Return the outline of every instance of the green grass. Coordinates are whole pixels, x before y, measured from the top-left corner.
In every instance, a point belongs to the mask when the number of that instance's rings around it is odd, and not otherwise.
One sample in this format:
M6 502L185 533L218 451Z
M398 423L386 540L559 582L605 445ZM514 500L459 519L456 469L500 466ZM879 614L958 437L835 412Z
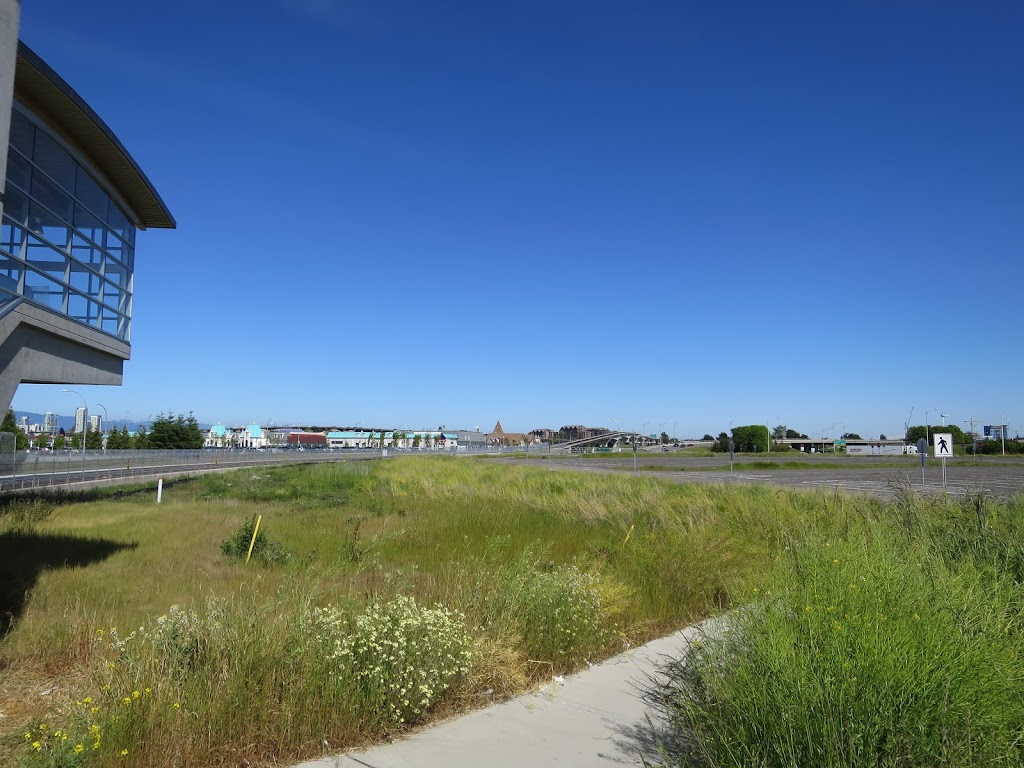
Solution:
M757 605L732 616L773 621L790 635L770 634L784 670L752 663L751 670L779 678L781 689L734 699L773 713L788 701L780 681L798 682L817 658L822 669L834 667L857 645L815 646L825 654L788 669L796 651L806 605L840 606L844 617L861 617L876 597L887 621L915 621L900 599L918 605L944 590L959 600L920 615L950 649L934 669L947 672L964 657L978 686L962 695L994 702L973 728L990 740L976 754L993 756L990 723L1018 716L1002 692L991 690L981 665L1008 675L1006 648L1017 648L1015 615L988 603L989 596L1013 597L1018 557L1020 505L920 506L906 493L899 505L839 494L774 488L675 485L649 476L556 472L540 466L418 457L387 461L252 469L167 484L159 507L152 492L20 501L0 508L0 608L11 616L0 646L0 764L34 766L208 766L285 764L384 738L412 724L462 711L732 607ZM262 515L261 531L280 548L281 558L245 565L220 550L256 514ZM858 680L881 686L890 668L921 666L894 640L875 680L870 675L871 654L858 659ZM1001 615L1008 639L967 647L960 641L987 633ZM432 670L429 692L407 703L408 680ZM813 731L817 709L797 721L827 744L839 731ZM708 735L718 727L687 712L685 725ZM747 730L750 751L779 732ZM883 693L865 692L865 712L886 702ZM934 700L939 671L915 697ZM720 658L736 666L746 642ZM892 678L910 691L914 673ZM864 591L846 595L847 578ZM708 703L726 697L709 686ZM439 658L466 660L441 669ZM756 716L737 709L736 722ZM961 640L941 633L959 627ZM953 689L941 688L952 709ZM885 558L872 560L875 542Z
M1024 567L1024 499L1002 505L976 495L959 504L917 501L906 491L896 504L882 506L866 517L856 512L828 531L797 530L768 573L746 596L751 608L731 615L723 632L721 625L696 642L683 663L676 664L666 695L678 730L692 740L701 759L711 766L935 766L1020 765L1024 760L1021 725L1024 720L1024 680L1019 661L1024 649L1024 600L1020 588Z

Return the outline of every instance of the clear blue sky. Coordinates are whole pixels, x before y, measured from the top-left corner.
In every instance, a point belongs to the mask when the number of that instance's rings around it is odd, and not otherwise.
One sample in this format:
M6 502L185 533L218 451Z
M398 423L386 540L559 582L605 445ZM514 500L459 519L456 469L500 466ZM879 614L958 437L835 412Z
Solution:
M137 159L177 218L179 229L139 235L132 350L121 388L76 388L118 418L192 410L201 421L396 425L517 430L577 423L716 434L732 423L782 423L814 435L833 429L899 435L913 407L915 424L941 410L962 426L970 416L1024 431L1021 292L1024 237L1024 5L1019 2L522 2L347 0L145 3L26 0L20 35L98 111ZM79 401L56 386L22 386L13 404L19 410L72 412Z

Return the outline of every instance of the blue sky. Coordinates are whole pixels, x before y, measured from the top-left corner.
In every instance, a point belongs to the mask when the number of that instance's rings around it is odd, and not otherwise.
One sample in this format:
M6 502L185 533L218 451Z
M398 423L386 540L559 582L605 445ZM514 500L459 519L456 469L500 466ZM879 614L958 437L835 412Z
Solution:
M139 234L132 347L122 387L75 388L119 418L192 410L201 421L437 426L517 430L577 423L716 435L731 423L785 423L815 436L832 429L897 435L914 407L914 424L941 411L961 425L971 417L1024 432L1020 346L1024 185L1024 6L1017 2L515 2L347 0L266 0L162 4L33 0L23 5L21 36L97 110L136 158L176 216L179 228ZM13 403L18 410L72 412L79 401L56 386L22 385Z

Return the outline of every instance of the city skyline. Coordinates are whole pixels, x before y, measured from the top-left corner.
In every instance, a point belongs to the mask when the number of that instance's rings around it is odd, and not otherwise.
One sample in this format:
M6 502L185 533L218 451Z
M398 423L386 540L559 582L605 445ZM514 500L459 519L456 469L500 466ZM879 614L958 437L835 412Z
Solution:
M317 3L259 0L255 12L185 0L171 12L118 0L99 6L42 0L22 7L21 36L104 117L176 213L177 232L141 232L133 295L132 350L121 387L77 387L90 403L105 402L111 415L193 411L204 422L459 424L527 429L567 422L605 426L677 421L713 435L730 423L791 424L810 435L843 421L862 434L900 433L909 415L948 413L955 423L1024 424L1018 385L1024 364L1012 351L1016 313L1011 287L1021 282L1024 104L1014 97L1024 72L1018 37L1024 6L995 1L982 12L953 3L829 7L805 2L697 7L574 2L516 9L458 2ZM13 407L42 413L63 396L55 386L21 385ZM118 28L116 43L94 32Z

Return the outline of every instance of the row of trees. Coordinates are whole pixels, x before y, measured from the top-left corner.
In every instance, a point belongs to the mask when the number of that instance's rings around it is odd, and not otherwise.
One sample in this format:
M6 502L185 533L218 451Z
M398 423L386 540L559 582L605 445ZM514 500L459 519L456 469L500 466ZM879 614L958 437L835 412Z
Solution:
M204 437L192 412L187 415L157 414L148 431L142 426L133 434L129 434L126 426L111 430L107 437L106 448L110 450L145 449L198 449L203 447ZM15 434L17 451L29 448L29 437L17 426L13 411L9 409L0 426L0 432L9 432ZM81 447L83 435L77 432L69 437L59 434L52 436L52 447L56 450ZM98 450L104 448L102 435L93 429L85 433L86 450ZM41 433L32 440L33 447L42 448L51 447L51 435Z

